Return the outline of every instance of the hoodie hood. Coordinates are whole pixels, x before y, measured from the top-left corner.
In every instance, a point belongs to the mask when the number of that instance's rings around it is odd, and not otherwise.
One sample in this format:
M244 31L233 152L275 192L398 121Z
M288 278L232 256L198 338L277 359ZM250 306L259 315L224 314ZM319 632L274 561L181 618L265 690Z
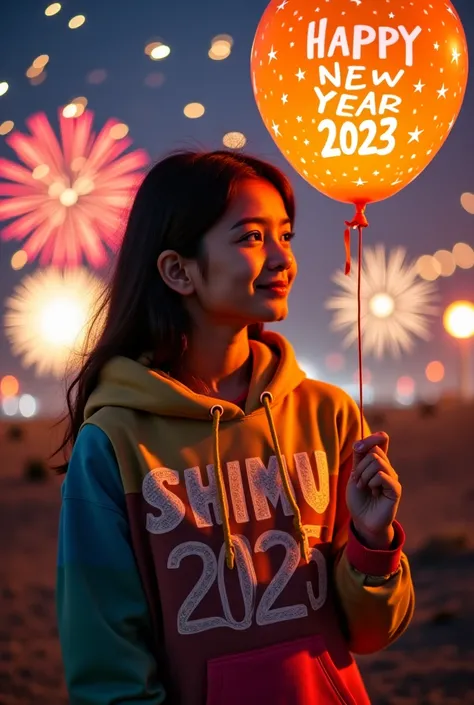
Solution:
M102 370L98 386L90 396L85 409L85 420L89 419L95 412L104 407L121 407L163 416L209 421L210 410L213 405L213 399L207 396L195 393L187 387L161 371L149 369L139 362L119 356L109 361ZM227 421L255 413L265 413L260 399L263 392L269 392L272 405L278 403L297 388L306 376L298 365L292 348L285 338L274 332L264 331L259 341L250 340L253 364L245 411L233 403L219 400L219 404L223 409L222 420Z

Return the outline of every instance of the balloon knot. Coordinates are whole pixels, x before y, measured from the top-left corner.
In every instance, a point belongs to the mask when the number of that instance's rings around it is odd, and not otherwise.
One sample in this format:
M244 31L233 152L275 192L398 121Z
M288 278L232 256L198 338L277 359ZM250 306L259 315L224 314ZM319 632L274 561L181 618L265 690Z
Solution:
M356 204L356 212L352 221L345 221L345 225L350 228L356 228L361 227L363 228L368 227L369 223L365 215L366 205L364 204Z

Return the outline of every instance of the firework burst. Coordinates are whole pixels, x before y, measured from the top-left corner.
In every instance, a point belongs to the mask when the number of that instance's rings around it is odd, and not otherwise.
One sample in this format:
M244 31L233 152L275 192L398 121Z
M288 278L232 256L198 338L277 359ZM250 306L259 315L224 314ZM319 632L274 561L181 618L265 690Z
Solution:
M148 163L148 155L141 149L123 155L132 142L129 138L115 139L113 127L119 123L110 119L97 136L92 132L93 112L85 111L79 118L65 118L60 112L59 119L61 142L56 136L45 114L35 114L27 120L30 135L14 132L5 139L23 165L0 158L0 177L8 181L0 184L0 220L13 220L3 229L2 236L5 240L21 240L30 261L39 256L42 265L51 263L56 266L78 266L84 258L95 268L103 267L108 261L108 250L116 251L120 238L118 234L121 218L129 205L142 168Z
M12 296L6 300L5 333L10 342L13 354L20 357L23 365L28 368L34 365L37 376L51 375L59 378L77 366L88 344L93 343L94 336L87 336L91 331L90 324L94 316L104 288L104 283L87 270L81 267L63 271L50 267L26 277L15 289ZM99 316L94 332L99 332L102 320Z
M438 308L434 305L436 288L433 283L420 280L417 273L416 263L405 262L406 252L400 248L393 250L387 257L383 245L372 249L365 249L363 259L361 286L361 315L363 348L366 353L371 353L380 358L387 352L398 358L402 352L408 352L412 350L416 338L429 339L429 318L438 313ZM334 311L332 329L346 333L344 343L349 346L357 341L357 267L353 267L351 275L347 277L341 270L336 273L333 280L340 288L340 293L327 301L326 307Z

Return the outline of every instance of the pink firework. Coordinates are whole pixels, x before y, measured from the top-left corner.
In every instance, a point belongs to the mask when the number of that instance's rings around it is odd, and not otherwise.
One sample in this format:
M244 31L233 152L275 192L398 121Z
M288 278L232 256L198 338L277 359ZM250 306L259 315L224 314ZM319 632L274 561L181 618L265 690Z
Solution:
M129 138L115 139L113 128L119 121L110 119L97 136L92 132L93 112L85 111L79 118L65 118L60 112L59 119L61 144L44 113L35 114L26 121L31 135L14 132L5 139L24 165L0 158L0 176L9 181L0 184L0 220L13 220L3 229L2 236L5 240L21 240L30 261L38 257L41 264L78 266L84 257L92 267L101 268L108 260L107 248L115 252L120 242L119 230L125 211L129 207L140 176L140 171L149 161L145 151L139 150L123 154L132 142Z

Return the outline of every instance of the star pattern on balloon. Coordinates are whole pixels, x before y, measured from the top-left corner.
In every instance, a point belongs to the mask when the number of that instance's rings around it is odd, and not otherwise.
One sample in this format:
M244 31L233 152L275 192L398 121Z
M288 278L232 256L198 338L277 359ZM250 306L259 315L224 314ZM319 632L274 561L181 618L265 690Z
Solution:
M304 178L324 193L342 201L353 200L346 195L357 192L357 199L366 203L393 195L414 180L439 150L456 120L465 91L467 79L467 44L457 15L451 5L440 0L419 0L418 5L402 0L327 0L318 4L301 0L273 1L267 8L259 25L251 55L254 95L264 122L283 154ZM381 26L395 37L402 25L408 33L418 23L421 29L420 38L413 46L415 61L404 63L401 58L402 47L394 48L398 57L390 62L392 47L388 40L385 64L376 53L377 45L362 46L362 56L343 58L341 52L345 40L340 33L336 42L334 37L341 27L347 28L347 42L351 49L351 33L356 23L379 30ZM343 61L352 66L350 87L344 84L345 73L338 70ZM315 38L314 59L307 58L311 22ZM345 161L344 169L331 168L331 178L327 178L327 168L336 156L340 162ZM327 51L332 39L335 43L334 55L329 57ZM322 57L318 54L322 41L325 49ZM349 97L335 106L345 92ZM375 90L376 98L367 95Z

